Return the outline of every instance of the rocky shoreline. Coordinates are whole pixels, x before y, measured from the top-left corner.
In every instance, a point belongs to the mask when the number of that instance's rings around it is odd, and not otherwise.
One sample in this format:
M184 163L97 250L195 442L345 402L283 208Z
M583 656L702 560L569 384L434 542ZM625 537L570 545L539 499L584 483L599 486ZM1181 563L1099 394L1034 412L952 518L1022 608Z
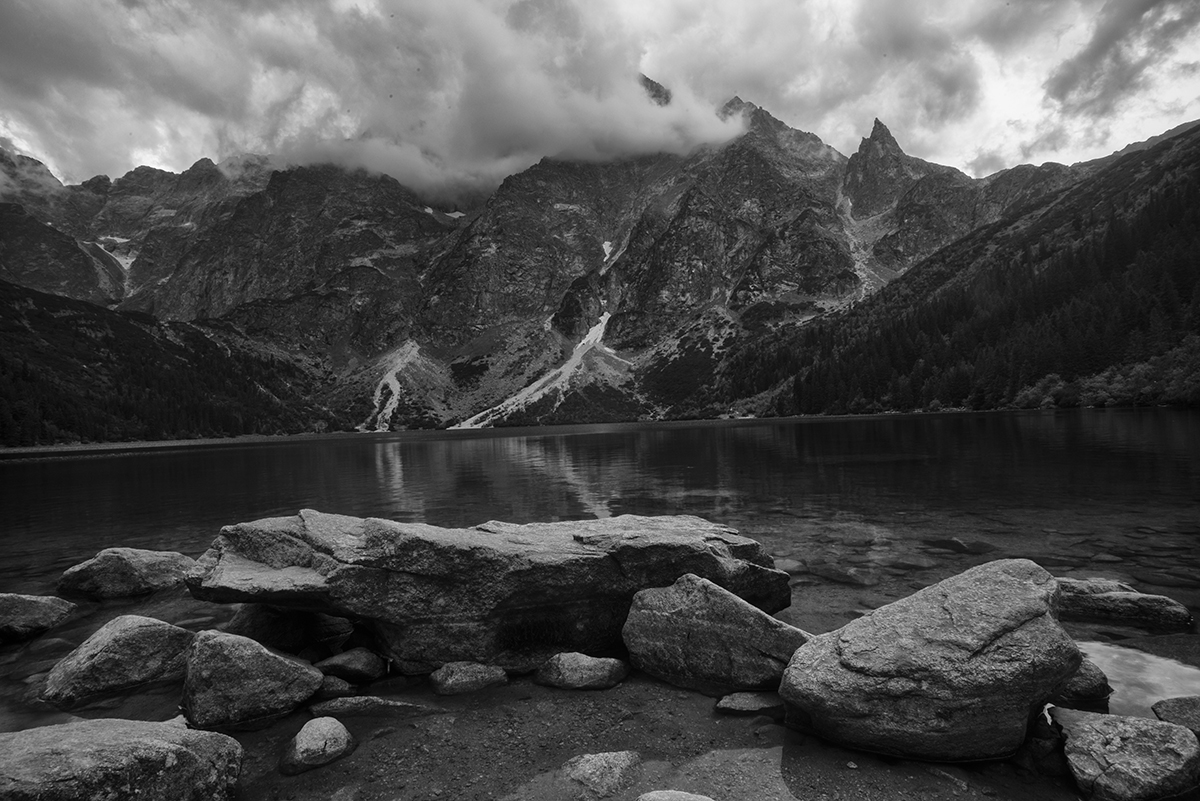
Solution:
M1154 708L1162 721L1093 713L1111 691L1098 667L1086 661L1059 620L1096 621L1157 631L1190 631L1187 608L1111 580L1057 579L1028 559L989 561L876 609L830 633L812 634L772 616L790 603L789 579L757 542L697 517L620 517L604 520L448 529L308 511L225 527L202 558L114 547L63 573L60 595L107 600L180 589L202 601L241 605L223 627L194 631L143 615L115 616L29 684L40 702L87 717L144 692L175 694L183 714L174 720L84 720L0 735L0 795L6 798L64 798L127 792L134 782L143 798L436 798L448 788L458 797L672 799L696 798L797 797L797 775L834 798L892 776L894 799L934 775L957 795L1150 799L1190 792L1200 784L1197 702L1166 698ZM9 642L39 637L69 618L75 605L61 598L0 594L0 637ZM379 769L371 755L400 743L438 752L445 765ZM512 743L473 742L481 726L494 736L498 710L508 710ZM659 737L667 729L689 746L690 760ZM633 747L563 754L586 743ZM682 707L689 723L676 731L670 721ZM486 763L493 775L459 776ZM299 773L327 779L289 785ZM454 757L475 753L469 769ZM575 721L562 712L589 710Z

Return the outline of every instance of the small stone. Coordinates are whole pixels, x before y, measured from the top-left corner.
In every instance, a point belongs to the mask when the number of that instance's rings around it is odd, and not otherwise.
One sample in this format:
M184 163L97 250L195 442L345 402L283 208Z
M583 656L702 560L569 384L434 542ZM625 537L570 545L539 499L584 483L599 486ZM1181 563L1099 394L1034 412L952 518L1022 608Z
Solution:
M385 715L411 717L442 713L442 709L422 704L373 696L355 696L325 700L311 705L310 712L315 716L334 716L338 717L361 716L376 716Z
M632 751L620 751L576 756L563 765L562 772L570 780L581 785L600 798L608 797L634 781L643 764L639 753Z
M280 761L279 770L285 775L295 775L330 763L352 752L356 744L350 733L342 723L333 717L319 717L308 721L288 744Z
M0 643L26 640L41 634L62 622L77 606L63 599L51 596L40 596L9 593L0 593Z
M1155 715L1162 721L1183 726L1200 736L1200 696L1183 696L1156 701L1151 708Z
M474 692L487 688L507 684L508 679L505 671L500 667L469 662L452 662L444 665L429 676L435 693L442 695L450 695Z
M1146 801L1179 794L1195 788L1200 781L1200 744L1190 729L1174 724L1146 719L1092 713L1056 707L1049 712L1066 736L1064 748L1071 772L1081 790L1088 796L1107 801Z
M182 585L186 574L196 565L196 561L180 553L118 547L104 549L91 559L67 569L58 582L58 591L67 594L77 594L99 599L136 596Z
M775 692L747 692L730 694L720 699L716 705L716 711L733 715L766 715L775 720L783 719L784 712L784 703L781 697Z
M565 689L606 689L616 686L628 675L629 667L623 660L612 658L599 658L576 652L555 654L538 669L534 679L539 684Z
M325 674L338 677L352 683L367 683L383 677L387 669L386 662L378 655L364 647L358 647L318 662L314 666Z
M855 762L851 761L846 764L847 768L852 769L858 769L858 765Z

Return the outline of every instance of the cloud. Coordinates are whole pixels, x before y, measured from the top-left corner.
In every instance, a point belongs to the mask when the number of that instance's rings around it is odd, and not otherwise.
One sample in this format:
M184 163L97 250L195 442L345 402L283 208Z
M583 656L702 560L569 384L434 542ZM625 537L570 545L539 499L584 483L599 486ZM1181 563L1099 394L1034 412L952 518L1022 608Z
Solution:
M973 159L966 163L967 171L975 177L982 177L993 174L1010 166L1008 160L998 151L986 151L980 150Z
M1082 50L1056 67L1044 84L1047 99L1058 104L1066 114L1096 118L1111 116L1125 98L1146 89L1151 69L1171 57L1180 41L1200 25L1200 5L1193 0L1110 0L1102 8L1089 42Z

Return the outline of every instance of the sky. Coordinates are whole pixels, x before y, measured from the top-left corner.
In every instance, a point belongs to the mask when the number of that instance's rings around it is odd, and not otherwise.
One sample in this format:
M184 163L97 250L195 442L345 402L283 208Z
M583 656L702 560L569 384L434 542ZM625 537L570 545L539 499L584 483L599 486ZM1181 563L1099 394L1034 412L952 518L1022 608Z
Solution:
M1200 0L0 0L0 146L43 160L63 181L75 183L100 173L116 177L140 164L181 172L202 156L218 161L243 152L278 154L291 164L328 161L380 171L431 195L489 187L545 156L597 159L660 151L681 153L740 134L739 120L719 120L713 110L735 94L793 126L814 133L849 156L879 117L907 152L979 176L1020 163L1093 159L1200 116ZM669 87L674 99L665 107L650 102L637 80L640 72Z

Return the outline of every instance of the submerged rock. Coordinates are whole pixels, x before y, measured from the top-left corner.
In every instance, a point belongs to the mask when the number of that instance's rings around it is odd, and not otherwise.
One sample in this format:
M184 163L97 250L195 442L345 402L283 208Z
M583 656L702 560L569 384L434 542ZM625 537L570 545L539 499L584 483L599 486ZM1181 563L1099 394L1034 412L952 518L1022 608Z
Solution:
M535 681L540 684L563 689L607 689L615 686L625 679L629 671L629 665L620 659L594 657L576 652L556 654L539 667L535 675Z
M364 647L358 647L318 662L314 666L328 676L335 676L350 682L360 684L377 680L385 675L387 666L381 657Z
M754 715L764 715L777 720L782 720L785 712L783 700L776 692L742 692L728 695L720 699L715 706L716 711L726 714L743 716Z
M1188 608L1166 596L1141 593L1129 585L1110 579L1080 579L1060 578L1060 619L1090 622L1105 622L1137 626L1156 630L1185 631L1192 626L1192 617Z
M352 752L356 744L354 738L342 723L333 717L319 717L308 721L287 745L279 765L280 772L286 775L295 775L330 763Z
M40 596L9 593L0 593L0 643L25 640L39 635L58 625L72 613L76 605L66 600L52 596Z
M1051 575L1031 561L1015 559L984 564L873 611L835 631L814 637L796 650L784 674L780 693L787 705L789 724L851 747L912 758L951 761L1003 758L1015 752L1023 741L1030 716L1080 664L1081 653L1053 616L1058 586Z
M180 553L120 547L103 549L93 558L67 569L58 582L58 590L66 594L76 594L101 599L143 595L182 584L186 573L195 566L195 560Z
M676 685L718 695L734 690L775 689L793 652L808 640L811 635L776 619L712 582L688 573L669 587L643 590L635 595L623 633L632 663L641 670Z
M324 700L309 707L312 714L318 716L379 716L384 715L406 717L412 717L443 713L445 710L432 706L412 702L374 696L355 696Z
M638 796L637 801L714 801L710 797L674 790L656 790Z
M1200 736L1200 696L1181 696L1160 700L1154 703L1151 708L1159 720L1183 726Z
M0 734L0 796L8 801L75 801L79 799L138 799L142 801L223 801L234 797L244 751L235 739L218 733L194 731L168 723L104 719L78 722Z
M453 662L444 665L429 676L434 692L440 695L450 695L470 693L491 687L507 684L508 678L504 669L496 666L469 662Z
M576 756L563 765L561 770L565 777L576 784L581 785L595 797L604 798L612 795L635 781L642 766L642 759L636 751L620 751Z
M90 697L132 688L152 682L183 680L187 651L195 637L194 633L157 619L133 615L125 615L113 619L96 631L77 648L57 663L48 676L41 698L59 708L67 708Z
M239 730L261 728L289 713L312 696L322 684L323 674L309 663L271 651L254 640L221 632L206 631L198 634L188 652L182 705L190 723L198 728Z
M1154 720L1093 713L1055 707L1050 714L1067 739L1064 748L1069 766L1079 788L1089 797L1106 801L1149 801L1185 792L1200 784L1200 746L1194 733L1185 727Z
M772 613L790 603L789 575L775 569L761 544L737 535L733 529L690 516L646 517L627 515L608 519L520 525L492 522L464 530L333 515L306 510L293 517L272 518L225 527L187 581L196 598L220 602L249 601L322 610L371 622L388 658L403 672L422 673L454 661L481 661L521 670L533 670L552 654L565 651L601 652L621 647L621 629L634 594L643 588L668 585L687 572L704 577Z

